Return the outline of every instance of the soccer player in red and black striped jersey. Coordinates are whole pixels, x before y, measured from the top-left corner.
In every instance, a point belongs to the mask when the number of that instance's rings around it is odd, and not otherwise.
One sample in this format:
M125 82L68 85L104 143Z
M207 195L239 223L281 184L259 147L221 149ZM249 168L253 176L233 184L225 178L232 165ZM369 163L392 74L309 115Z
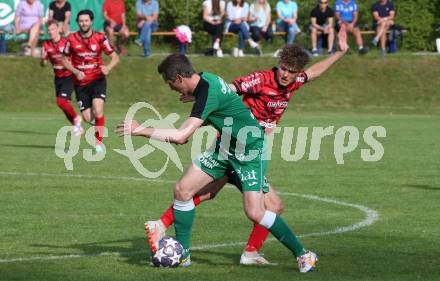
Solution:
M289 44L283 47L279 55L278 65L270 70L256 71L250 74L237 78L229 85L237 94L242 95L243 101L257 119L260 124L264 129L267 136L275 130L295 91L307 83L315 79L327 70L344 55L347 50L346 45L341 45L341 51L305 69L309 60L308 56L301 47ZM270 264L259 252L270 231L259 224L255 223L246 246L240 260L240 264ZM162 214L159 221L149 221L144 224L150 248L154 253L157 247L157 242L165 235L165 231L174 221L172 206ZM193 199L195 206L206 200L213 199L223 186L228 182L234 185L241 190L240 178L232 171L228 176L213 183L206 187L203 194L196 195ZM265 194L265 202L266 208L278 214L282 212L283 208L281 200L271 185L269 185L269 192ZM192 101L192 99L184 96L180 99L184 102ZM299 263L308 262L299 260Z
M110 72L119 62L119 58L103 32L97 32L91 29L94 17L93 11L87 10L82 10L77 15L76 19L79 26L80 30L69 35L64 50L64 56L62 60L63 65L74 74L74 82L77 99L80 110L85 121L89 123L94 119L95 123L95 128L96 144L95 148L97 152L103 152L105 148L102 143L103 138L104 118L104 105L107 94L107 86L106 77ZM110 56L111 60L108 65L104 65L103 61L102 52ZM71 56L71 62L66 58Z
M61 37L58 27L57 21L53 20L49 20L47 23L47 31L50 39L43 42L41 60L41 66L45 66L48 60L50 61L53 67L55 79L54 80L56 95L56 102L59 108L63 111L70 123L74 125L74 135L80 135L84 131L81 125L82 118L75 111L70 102L73 89L73 74L62 65L61 61L62 57L62 53L67 42L66 38Z

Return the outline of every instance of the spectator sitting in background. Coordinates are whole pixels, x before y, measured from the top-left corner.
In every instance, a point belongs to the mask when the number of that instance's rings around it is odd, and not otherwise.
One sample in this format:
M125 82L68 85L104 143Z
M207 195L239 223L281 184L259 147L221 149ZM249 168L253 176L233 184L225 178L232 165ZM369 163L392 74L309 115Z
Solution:
M376 35L372 42L375 47L380 41L380 50L382 55L386 55L386 41L387 33L390 27L394 25L395 10L394 5L391 1L385 0L379 0L372 6L373 24L373 29L376 30Z
M298 6L295 1L285 0L281 0L276 4L277 17L278 15L277 24L277 31L287 32L287 44L293 44L295 37L296 33L302 32L297 24L297 18Z
M40 32L43 22L43 7L40 1L32 0L27 0L19 2L19 3L16 9L15 16L15 26L16 34L25 33L29 34L28 44L25 46L24 53L27 57L31 55L35 57L39 57L37 46Z
M49 9L48 20L55 20L58 22L58 26L61 34L66 35L70 34L69 33L69 26L71 14L71 6L69 2L65 0L55 0L57 1L52 1L49 5Z
M204 30L208 32L213 38L213 48L216 53L217 57L223 57L223 53L221 47L221 42L223 38L224 25L222 19L225 14L225 1L221 0L205 0L203 3L203 26Z
M339 29L338 35L338 39L340 43L347 44L347 32L351 33L355 36L357 47L358 45L358 51L360 55L364 55L368 52L367 48L363 46L363 42L359 27L356 25L358 18L358 6L354 0L337 0L335 3L335 14L337 22Z
M255 2L250 6L250 10L249 17L251 37L255 42L259 44L260 38L262 35L265 40L269 40L273 38L273 32L271 24L271 8L269 4L268 4L266 0L255 0ZM260 51L258 55L261 55L261 49L257 47L257 51Z
M317 57L318 53L317 42L318 36L318 32L322 32L322 36L326 36L327 40L328 54L333 54L334 38L334 30L333 26L334 22L334 13L332 9L328 5L328 0L319 0L319 4L312 10L310 15L311 19L311 32L312 50L312 54Z
M110 43L114 45L114 32L119 32L119 43L117 47L118 50L121 55L126 55L127 53L125 47L123 46L129 37L130 35L129 30L126 24L126 19L125 0L105 0L103 5L104 27L105 30L108 34Z
M137 27L139 31L139 38L143 46L143 51L144 57L149 57L151 53L151 33L156 30L157 30L158 26L157 20L159 15L159 3L155 0L137 0L136 5L136 10L138 22L137 23Z
M245 52L243 52L245 41L247 40L252 48L259 48L259 45L255 42L249 37L249 27L246 21L247 21L249 13L249 5L243 0L234 0L228 3L226 10L228 21L226 25L226 30L238 34L238 49L236 48L233 49L233 57L243 57Z

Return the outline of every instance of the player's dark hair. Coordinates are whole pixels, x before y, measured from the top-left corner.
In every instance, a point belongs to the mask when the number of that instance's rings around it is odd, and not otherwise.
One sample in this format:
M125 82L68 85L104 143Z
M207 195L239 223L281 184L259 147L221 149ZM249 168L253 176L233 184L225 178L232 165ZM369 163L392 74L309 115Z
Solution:
M163 76L165 80L169 80L174 81L178 75L179 75L185 78L189 78L196 73L189 59L185 55L179 54L171 54L164 59L158 66L158 72Z
M308 63L309 61L309 57L307 53L305 52L303 48L298 45L288 44L286 44L281 50L280 54L279 55L279 63L282 64L286 65L293 68L296 71L303 71L305 67Z
M47 28L48 27L55 24L56 25L58 25L58 21L57 21L53 19L50 19L52 20L48 20L46 23Z
M84 10L79 11L77 15L76 20L78 22L80 16L83 15L89 15L89 16L92 22L94 19L94 13L90 10L86 9Z

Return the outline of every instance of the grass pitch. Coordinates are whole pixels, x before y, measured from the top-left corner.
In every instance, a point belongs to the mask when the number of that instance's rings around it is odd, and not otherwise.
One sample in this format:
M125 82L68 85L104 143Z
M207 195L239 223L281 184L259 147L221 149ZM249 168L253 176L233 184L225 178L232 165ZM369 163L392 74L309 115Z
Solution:
M342 87L343 83L363 83L363 76L356 73L360 59L348 57L324 78L304 88L284 117L281 125L293 127L333 127L356 126L361 135L357 149L344 156L345 165L337 165L334 154L334 134L323 139L319 160L307 161L311 143L311 131L309 131L305 156L297 162L287 162L281 159L281 138L276 137L268 174L271 183L281 192L285 207L284 217L301 238L305 246L321 255L316 272L301 276L291 254L276 241L268 241L263 248L266 258L279 265L266 267L246 267L238 265L239 257L251 227L242 210L240 193L232 188L225 188L216 199L198 206L192 239L194 264L188 269L160 269L149 267L147 250L142 223L148 219L155 219L171 204L173 184L182 174L173 164L156 182L146 179L137 173L127 158L113 151L125 147L111 130L106 140L107 152L105 159L98 162L86 162L82 156L82 150L73 159L74 171L67 171L62 160L55 155L55 136L60 127L66 124L63 116L54 108L49 73L44 71L41 83L29 67L27 86L14 83L9 79L2 81L0 124L0 280L290 280L294 279L315 280L440 280L440 229L438 225L440 210L439 140L438 89L433 86L438 80L430 80L439 66L439 60L413 59L391 60L390 67L410 72L432 67L434 72L416 80L395 77L387 84L373 83L355 89ZM162 115L177 111L184 118L190 106L170 103L174 98L154 74L155 61L149 63L125 60L118 71L132 82L130 87L121 77L111 76L109 82L112 99L108 101L106 125L111 129L122 119L129 104L141 99L143 90L147 100L159 108ZM362 133L368 126L383 126L386 130L386 138L377 138L384 148L383 158L377 162L366 162L361 159L361 149L370 148L363 140ZM165 159L161 152L157 151L142 161L150 169L159 169ZM1 59L0 64L10 69L25 69L35 61ZM226 76L233 76L251 69L270 66L272 61L252 61ZM423 92L401 92L402 96L393 103L394 93L389 98L383 91L394 88L423 89ZM190 163L190 145L176 147L185 167ZM377 79L376 68L386 62L361 60L370 63L365 70ZM212 62L210 71L219 70L231 61ZM373 211L378 213L378 220L369 220L370 225L356 225L371 217ZM350 79L344 80L341 74L351 68ZM139 83L142 75L151 78L153 82ZM339 88L340 96L351 97L345 100L334 98ZM375 100L371 86L379 89ZM135 141L136 148L145 143L140 139ZM86 142L81 142L81 149L90 149ZM163 99L150 98L156 95L163 95ZM413 64L411 70L403 67Z

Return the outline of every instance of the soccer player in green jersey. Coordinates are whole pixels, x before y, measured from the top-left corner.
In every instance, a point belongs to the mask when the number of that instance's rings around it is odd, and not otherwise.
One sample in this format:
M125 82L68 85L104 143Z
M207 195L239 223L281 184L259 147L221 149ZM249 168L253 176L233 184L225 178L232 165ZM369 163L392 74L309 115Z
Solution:
M206 122L210 123L221 135L213 147L209 149L196 158L180 180L176 183L173 202L176 238L182 245L185 250L182 260L182 266L190 266L190 242L191 230L195 214L194 195L209 183L224 177L229 170L234 170L239 177L243 191L243 201L245 213L250 220L261 225L266 228L296 256L303 261L299 264L301 273L313 270L317 261L317 257L315 253L305 250L295 235L280 216L273 212L266 209L264 202L264 193L268 192L268 187L264 181L267 163L263 156L265 152L264 139L264 132L251 112L244 104L238 95L218 76L208 72L196 73L193 68L191 63L186 56L173 54L164 59L159 66L158 71L170 88L178 92L183 96L195 96L195 102L189 118L177 129L142 128L135 120L127 121L117 126L117 132L119 136L128 135L141 136L178 144L185 144L193 133Z

